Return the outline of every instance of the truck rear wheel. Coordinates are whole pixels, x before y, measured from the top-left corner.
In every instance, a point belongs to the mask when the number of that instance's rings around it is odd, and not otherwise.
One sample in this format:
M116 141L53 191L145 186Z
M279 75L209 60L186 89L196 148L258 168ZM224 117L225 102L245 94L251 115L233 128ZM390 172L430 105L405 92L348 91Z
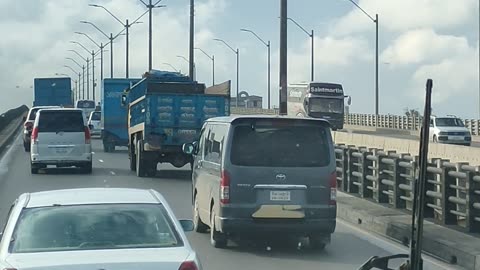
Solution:
M136 175L139 177L145 177L146 175L146 166L145 161L143 157L144 153L143 152L143 147L142 149L143 141L141 140L137 140L136 149L135 147L136 157Z

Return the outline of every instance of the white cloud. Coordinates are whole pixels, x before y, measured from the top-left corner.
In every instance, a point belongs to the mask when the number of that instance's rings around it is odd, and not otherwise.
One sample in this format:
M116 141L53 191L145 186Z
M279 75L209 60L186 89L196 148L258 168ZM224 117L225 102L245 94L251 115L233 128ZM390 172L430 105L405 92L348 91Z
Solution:
M430 27L446 29L451 29L466 24L478 16L477 11L478 5L478 1L474 0L457 0L453 1L439 0L396 0L392 1L382 0L361 0L357 2L369 15L375 18L375 14L379 13L379 24L380 28L395 32L415 29L419 27L430 28ZM332 34L339 34L344 35L358 32L369 31L375 31L373 22L364 14L358 9L352 5L352 11L338 21L336 26L332 30Z
M420 29L406 32L397 38L382 54L381 58L385 61L390 63L394 66L399 65L408 65L436 61L440 58L461 54L469 49L468 40L464 37L459 37L447 35L439 35L431 29Z

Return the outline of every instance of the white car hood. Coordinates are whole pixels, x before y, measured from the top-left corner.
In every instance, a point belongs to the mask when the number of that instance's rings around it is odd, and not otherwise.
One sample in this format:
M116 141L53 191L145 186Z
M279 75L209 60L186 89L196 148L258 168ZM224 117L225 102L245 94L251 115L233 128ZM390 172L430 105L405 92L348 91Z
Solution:
M54 252L24 253L9 254L6 260L8 264L17 269L26 270L26 269L43 270L137 270L155 270L172 269L177 270L180 266L188 257L191 253L185 247L178 248L142 249L104 250L74 251Z
M438 126L436 127L438 131L443 132L469 132L469 130L465 127L438 127Z

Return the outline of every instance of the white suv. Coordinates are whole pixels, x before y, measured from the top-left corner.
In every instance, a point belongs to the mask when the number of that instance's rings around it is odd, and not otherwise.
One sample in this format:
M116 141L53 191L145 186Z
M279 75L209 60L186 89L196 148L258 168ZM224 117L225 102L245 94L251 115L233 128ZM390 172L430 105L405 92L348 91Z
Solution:
M92 135L96 135L100 136L101 134L101 112L99 111L93 111L95 112L91 112L89 117L88 124L89 127Z
M430 121L430 137L433 142L438 143L455 144L469 146L471 145L471 135L470 131L466 128L462 120L456 117L449 116L447 117L432 117Z
M31 173L36 174L40 168L45 168L49 165L55 165L58 167L69 167L73 166L80 167L87 173L92 173L92 157L91 136L89 128L86 125L82 110L78 109L42 109L37 112L31 138Z

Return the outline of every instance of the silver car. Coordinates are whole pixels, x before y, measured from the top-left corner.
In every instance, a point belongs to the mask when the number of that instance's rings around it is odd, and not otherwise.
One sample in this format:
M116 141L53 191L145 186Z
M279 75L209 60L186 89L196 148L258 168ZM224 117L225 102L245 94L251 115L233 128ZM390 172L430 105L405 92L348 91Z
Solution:
M193 223L189 220L177 220L172 210L162 195L153 190L105 188L76 189L48 191L22 194L11 207L0 245L0 269L65 269L102 269L189 270L202 270L201 263L189 243L183 230L193 230Z

